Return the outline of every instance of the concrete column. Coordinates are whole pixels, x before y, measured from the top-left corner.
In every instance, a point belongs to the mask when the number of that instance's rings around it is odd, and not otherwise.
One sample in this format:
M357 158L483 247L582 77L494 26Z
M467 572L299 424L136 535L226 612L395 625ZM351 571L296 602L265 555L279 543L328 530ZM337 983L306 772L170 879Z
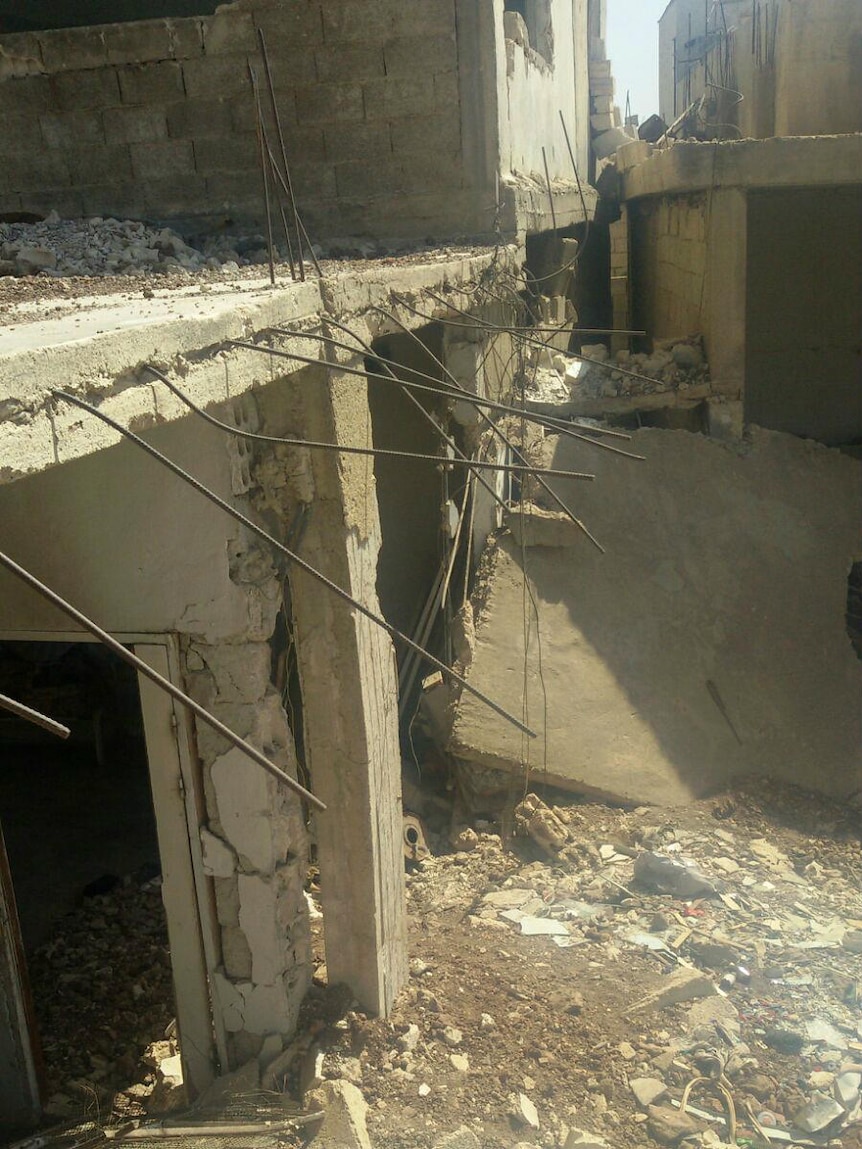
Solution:
M395 652L387 634L307 575L294 570L290 576L305 721L305 748L314 790L329 807L315 819L323 903L327 970L330 983L347 983L365 1011L386 1015L407 977L406 918L401 838L402 822ZM372 458L317 452L312 460L314 492L299 550L303 557L362 603L379 614L376 586L377 558L381 540ZM319 383L304 393L305 429L310 439L372 445L371 419L366 389L353 377L333 377L329 387Z
M714 389L732 400L741 398L744 385L746 326L747 209L746 195L743 191L733 188L709 192L707 203L707 262L703 333Z

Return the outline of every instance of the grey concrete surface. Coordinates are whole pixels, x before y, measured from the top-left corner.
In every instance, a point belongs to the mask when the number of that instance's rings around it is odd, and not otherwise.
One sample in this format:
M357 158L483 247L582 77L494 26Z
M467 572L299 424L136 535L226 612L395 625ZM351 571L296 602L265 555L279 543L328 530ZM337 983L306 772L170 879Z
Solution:
M602 556L583 539L577 547L520 549L503 536L488 561L489 593L479 620L470 681L520 716L526 696L526 716L540 735L530 746L510 727L465 696L459 704L451 748L461 759L521 771L527 751L534 779L639 803L671 804L704 795L744 772L767 774L836 796L857 789L862 763L862 669L844 629L849 564L862 552L862 488L859 463L831 449L781 434L757 431L750 443L727 445L685 432L645 430L635 434L632 448L647 457L641 465L567 442L553 450L553 465L595 469L596 482L565 494L607 550ZM523 589L524 560L538 610L538 622Z

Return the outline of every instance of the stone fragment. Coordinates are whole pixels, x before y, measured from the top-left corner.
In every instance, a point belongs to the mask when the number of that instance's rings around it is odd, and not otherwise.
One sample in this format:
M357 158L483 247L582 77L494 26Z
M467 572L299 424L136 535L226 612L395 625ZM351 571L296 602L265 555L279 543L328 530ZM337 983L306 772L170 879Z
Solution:
M686 899L714 896L717 892L715 886L694 867L660 853L645 850L635 859L634 870L634 880L648 889Z
M160 1061L156 1073L156 1084L146 1106L148 1114L166 1114L183 1108L188 1104L184 1085L181 1058L179 1054L175 1054Z
M617 1047L618 1051L623 1059L627 1061L634 1060L637 1056L637 1052L629 1042L623 1040Z
M450 1063L455 1070L462 1073L468 1073L470 1068L468 1056L461 1054L452 1054L449 1058Z
M504 521L518 546L559 548L575 546L582 536L577 526L562 512L546 510L531 503L525 503L522 507L514 508L504 513Z
M671 352L675 365L685 370L693 370L703 365L703 355L701 349L696 345L689 343L679 343L674 346Z
M398 1044L400 1049L405 1052L412 1052L417 1046L420 1039L420 1031L418 1025L414 1024L409 1024L406 1031L399 1039Z
M309 1107L312 1112L322 1110L324 1114L323 1120L314 1139L314 1145L319 1149L372 1149L366 1125L367 1105L361 1092L354 1084L341 1080L325 1082L322 1087L309 1094Z
M480 1029L484 1031L489 1031L496 1028L496 1021L489 1013L482 1013L480 1016Z
M825 1129L834 1122L845 1115L845 1110L839 1103L825 1094L815 1091L806 1105L794 1114L793 1120L795 1125L802 1131L810 1133L817 1133Z
M18 272L25 275L36 273L43 270L51 270L57 267L57 257L55 253L44 247L32 246L23 246L16 252L16 261Z
M563 1149L609 1149L607 1141L602 1137L596 1134L576 1128L570 1128L567 1136L563 1145Z
M527 834L543 849L554 856L568 843L569 835L565 825L537 795L530 793L514 810L515 823L521 831Z
M451 1047L456 1047L460 1045L463 1039L463 1035L461 1030L452 1026L446 1026L443 1030L441 1036L444 1043Z
M664 1082L656 1078L637 1078L629 1080L629 1086L641 1108L647 1109L662 1098L667 1092L667 1088Z
M690 1001L715 995L717 991L712 981L699 971L681 967L663 979L661 984L626 1010L626 1014L644 1011L655 1011L682 1002Z
M511 1115L517 1124L534 1129L539 1129L540 1123L537 1108L530 1098L525 1093L520 1093L512 1097Z
M788 1028L775 1026L767 1028L763 1037L764 1044L780 1053L787 1054L798 1054L802 1049L805 1043L804 1035Z
M687 1113L683 1114L677 1110L668 1106L658 1106L654 1105L649 1107L647 1127L651 1137L662 1144L669 1145L676 1145L684 1139L701 1131L704 1127L704 1123L698 1121Z
M432 1149L480 1149L480 1140L468 1126L462 1126L456 1130L440 1138L433 1143Z

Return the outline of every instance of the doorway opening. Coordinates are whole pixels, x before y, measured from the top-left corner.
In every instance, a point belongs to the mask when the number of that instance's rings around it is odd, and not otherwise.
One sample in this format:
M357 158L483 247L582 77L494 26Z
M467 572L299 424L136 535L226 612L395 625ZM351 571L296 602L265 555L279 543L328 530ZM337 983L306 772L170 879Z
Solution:
M140 1057L149 1044L164 1037L174 1015L171 962L161 888L160 861L138 682L135 672L103 646L86 642L0 642L0 691L70 727L71 735L65 742L12 715L0 712L0 813L25 954L43 1071L42 1090L47 1118L111 1113L117 1093L138 1087L142 1100L149 1091Z

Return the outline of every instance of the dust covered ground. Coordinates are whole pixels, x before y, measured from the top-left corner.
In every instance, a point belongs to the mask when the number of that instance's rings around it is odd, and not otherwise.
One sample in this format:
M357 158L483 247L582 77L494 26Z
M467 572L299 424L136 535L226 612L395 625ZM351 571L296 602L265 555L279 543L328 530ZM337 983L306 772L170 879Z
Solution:
M729 1143L730 1131L715 1118L737 1121L737 1143L862 1147L859 1100L862 1065L862 920L860 822L856 806L831 804L804 792L760 782L684 808L626 810L551 796L538 821L517 818L504 846L495 825L481 823L455 840L429 832L432 855L407 869L411 977L390 1019L368 1019L342 987L327 987L321 921L314 922L316 978L302 1011L295 1060L268 1100L296 1111L306 1090L325 1080L345 1080L358 1087L368 1107L367 1126L374 1149L428 1149L460 1129L459 1149L590 1145L571 1130L598 1135L618 1149L664 1144L716 1146ZM125 966L118 984L107 979L89 1030L74 1010L53 1010L49 1038L72 1087L56 1079L53 1088L66 1098L65 1117L97 1109L101 1120L113 1125L143 1113L158 1076L151 1059L131 1063L147 1042L164 1041L166 956L149 912L136 914L160 973L148 979L146 950L140 975ZM134 1039L112 1060L109 1020L127 1010L136 1016ZM135 953L134 915L115 913L96 898L92 910L98 928L123 919L128 953ZM69 964L71 943L57 938L36 964L44 984L51 984L51 954ZM701 1116L681 1115L677 1106L691 1081L690 1104ZM311 1134L311 1126L281 1140L297 1146ZM105 898L140 898L120 889Z

